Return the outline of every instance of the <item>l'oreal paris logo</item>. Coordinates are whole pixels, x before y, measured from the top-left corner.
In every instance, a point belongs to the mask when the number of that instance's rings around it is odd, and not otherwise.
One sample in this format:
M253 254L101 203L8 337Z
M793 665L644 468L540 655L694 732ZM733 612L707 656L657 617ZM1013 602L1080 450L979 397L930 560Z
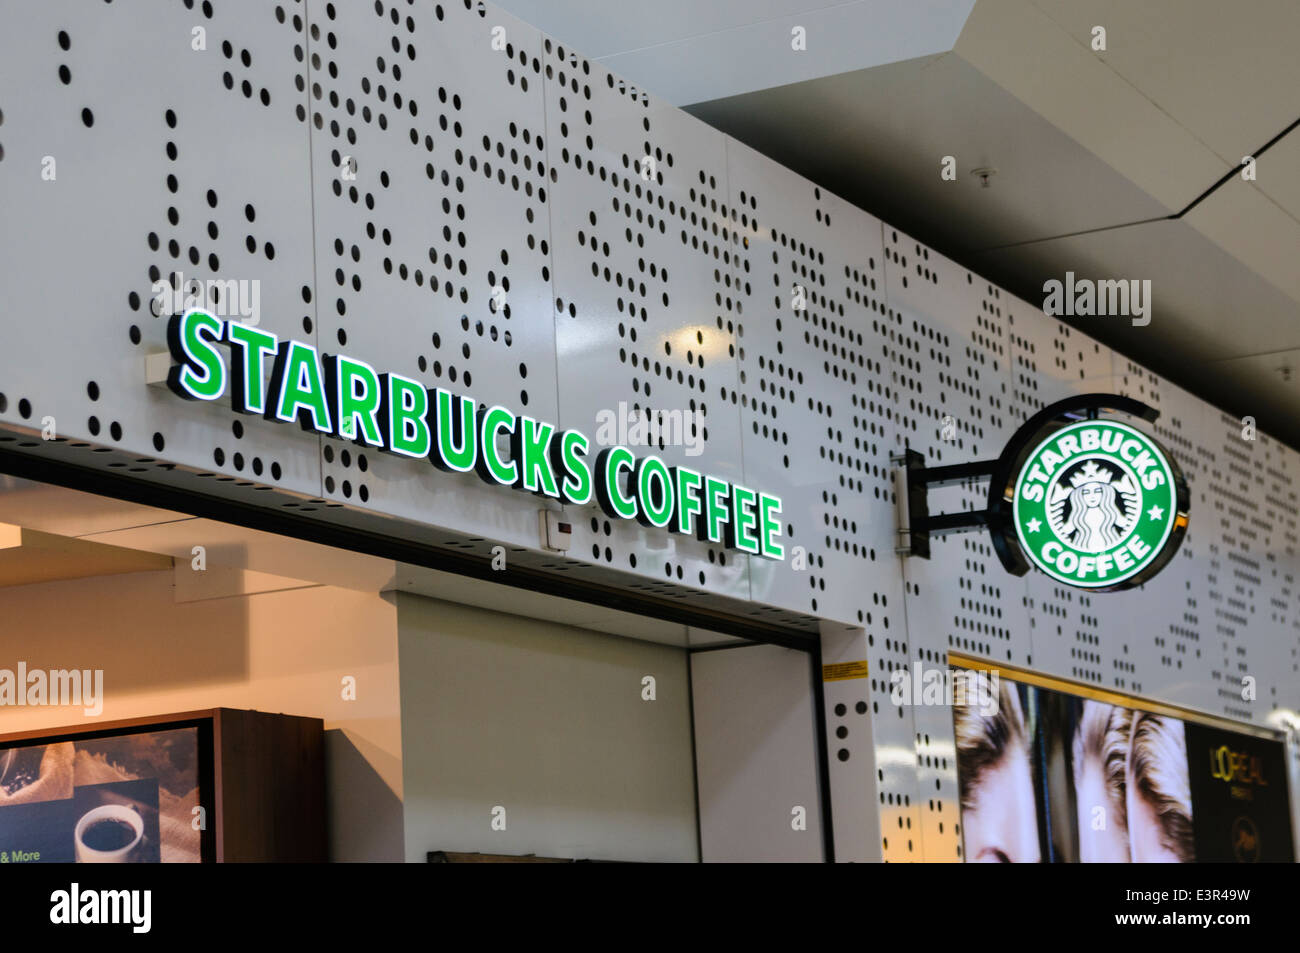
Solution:
M475 474L488 485L508 486L577 506L596 502L610 518L626 519L769 559L784 560L780 498L683 466L670 466L655 455L639 456L623 445L595 449L586 435L447 391L395 373L381 373L359 359L319 353L314 346L199 310L191 310L168 321L168 344L174 362L166 383L174 393L188 400L215 401L227 394L236 413L261 416L385 452L432 463L438 470Z
M1210 751L1211 771L1212 777L1230 783L1243 783L1267 786L1263 771L1263 764L1260 758L1244 752L1234 752L1226 744Z
M1130 316L1134 326L1147 326L1151 319L1151 281L1132 279L1076 280L1073 272L1066 271L1065 282L1052 278L1042 285L1045 296L1043 307L1044 313L1054 316Z

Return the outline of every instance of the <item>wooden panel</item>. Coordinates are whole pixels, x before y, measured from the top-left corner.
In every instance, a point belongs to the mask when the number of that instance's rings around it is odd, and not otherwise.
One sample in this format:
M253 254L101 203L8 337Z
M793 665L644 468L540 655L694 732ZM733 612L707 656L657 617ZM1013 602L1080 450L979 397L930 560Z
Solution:
M324 763L323 722L319 719L218 708L214 728L214 746L216 757L217 862L324 862L326 858L326 826L324 804Z

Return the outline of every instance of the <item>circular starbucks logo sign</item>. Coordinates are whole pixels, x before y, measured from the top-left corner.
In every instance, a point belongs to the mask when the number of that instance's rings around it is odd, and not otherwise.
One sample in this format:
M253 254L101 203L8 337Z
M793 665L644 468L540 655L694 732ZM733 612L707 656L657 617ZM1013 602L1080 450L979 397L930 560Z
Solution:
M1160 446L1145 434L1121 422L1101 419L1074 423L1052 433L1028 454L1015 482L1013 511L1014 527L1022 549L1034 565L1053 578L1069 585L1087 588L1110 588L1126 582L1154 565L1170 541L1178 520L1177 487L1173 468Z

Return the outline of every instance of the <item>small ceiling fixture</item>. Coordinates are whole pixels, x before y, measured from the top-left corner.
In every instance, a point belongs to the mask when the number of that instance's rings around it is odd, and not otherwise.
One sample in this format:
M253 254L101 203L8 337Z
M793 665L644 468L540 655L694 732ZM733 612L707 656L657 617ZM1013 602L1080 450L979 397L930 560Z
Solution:
M970 174L975 177L979 178L982 188L989 188L991 177L997 174L997 169L989 167L982 167L971 170Z

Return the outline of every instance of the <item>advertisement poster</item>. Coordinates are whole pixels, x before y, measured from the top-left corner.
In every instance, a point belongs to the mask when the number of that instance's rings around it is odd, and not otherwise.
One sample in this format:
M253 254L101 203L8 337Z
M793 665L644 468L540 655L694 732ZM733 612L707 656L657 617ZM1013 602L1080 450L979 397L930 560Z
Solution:
M1119 862L1156 863L1292 861L1293 847L1282 743L1023 683L1001 676L994 705L955 705L954 722L963 832L963 858L969 862Z
M183 728L0 749L0 863L62 862L99 863L200 862L200 831L194 828L194 810L199 804L197 728Z
M1196 859L1217 862L1291 862L1294 858L1284 749L1279 743L1190 723L1186 725L1193 802L1201 808L1201 822L1195 826Z

